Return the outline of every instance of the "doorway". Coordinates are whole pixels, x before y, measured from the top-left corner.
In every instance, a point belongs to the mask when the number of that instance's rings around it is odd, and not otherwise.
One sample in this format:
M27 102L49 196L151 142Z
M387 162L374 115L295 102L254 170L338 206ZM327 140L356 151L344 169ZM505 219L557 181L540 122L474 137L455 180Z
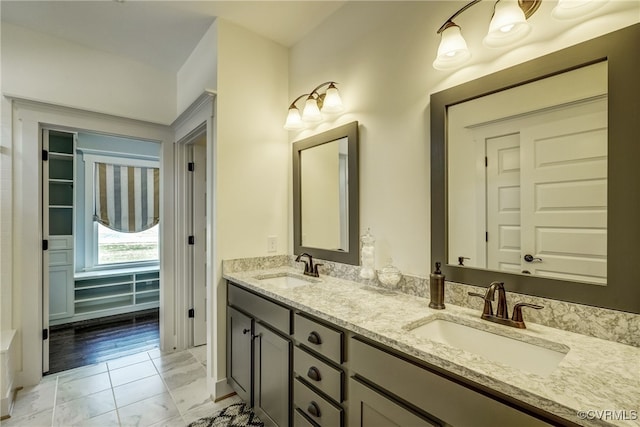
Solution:
M120 357L159 346L160 266L160 143L106 135L76 129L42 128L42 151L43 315L43 357L42 372L54 372Z

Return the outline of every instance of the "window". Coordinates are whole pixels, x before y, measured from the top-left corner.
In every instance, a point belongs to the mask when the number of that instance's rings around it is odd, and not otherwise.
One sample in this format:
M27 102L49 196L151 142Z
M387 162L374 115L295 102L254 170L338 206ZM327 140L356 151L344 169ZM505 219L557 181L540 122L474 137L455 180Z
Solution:
M158 188L159 161L148 156L126 157L110 156L87 149L81 149L84 173L83 210L82 217L84 244L84 257L77 265L78 271L85 271L153 266L159 264L159 239L158 194L153 194ZM95 188L105 181L107 190ZM104 171L100 172L101 164L111 165ZM129 175L136 177L128 179Z
M159 261L159 224L141 232L127 233L112 230L98 223L97 226L97 241L98 265L150 261Z

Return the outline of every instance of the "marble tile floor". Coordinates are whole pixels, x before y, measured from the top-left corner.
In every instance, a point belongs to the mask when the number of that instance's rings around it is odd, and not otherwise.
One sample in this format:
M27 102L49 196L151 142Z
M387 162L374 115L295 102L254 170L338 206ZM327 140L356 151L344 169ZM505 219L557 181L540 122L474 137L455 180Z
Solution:
M236 395L215 403L210 399L206 387L206 368L205 345L185 351L172 353L163 353L156 349L109 361L79 368L44 377L38 385L22 389L18 392L11 418L0 421L1 427L88 426L108 427L115 426L178 426L183 427L200 418L213 415L226 406L241 401Z

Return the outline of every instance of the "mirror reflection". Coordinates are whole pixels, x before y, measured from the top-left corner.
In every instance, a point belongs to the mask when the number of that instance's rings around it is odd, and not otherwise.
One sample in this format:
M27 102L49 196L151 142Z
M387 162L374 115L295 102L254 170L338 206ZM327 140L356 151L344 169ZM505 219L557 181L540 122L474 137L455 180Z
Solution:
M340 139L300 151L301 214L301 234L303 246L332 250L349 251L348 204L348 139L345 137Z
M607 63L604 61L452 106L447 109L448 257L449 264L602 285L607 282Z

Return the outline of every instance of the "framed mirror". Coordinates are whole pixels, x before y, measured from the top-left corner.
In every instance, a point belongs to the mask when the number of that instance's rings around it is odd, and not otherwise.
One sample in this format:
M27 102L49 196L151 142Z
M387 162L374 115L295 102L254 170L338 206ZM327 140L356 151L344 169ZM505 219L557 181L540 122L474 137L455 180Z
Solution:
M626 28L432 95L431 100L431 150L432 262L441 261L448 280L482 286L496 280L504 282L507 289L515 292L636 313L640 313L640 272L632 265L639 255L640 219L640 145L637 141L640 130L640 83L635 74L640 65L640 57L630 54L640 36L640 24Z
M355 265L359 265L359 218L358 163L358 122L352 122L293 143L294 254L299 254L304 252L321 259Z

